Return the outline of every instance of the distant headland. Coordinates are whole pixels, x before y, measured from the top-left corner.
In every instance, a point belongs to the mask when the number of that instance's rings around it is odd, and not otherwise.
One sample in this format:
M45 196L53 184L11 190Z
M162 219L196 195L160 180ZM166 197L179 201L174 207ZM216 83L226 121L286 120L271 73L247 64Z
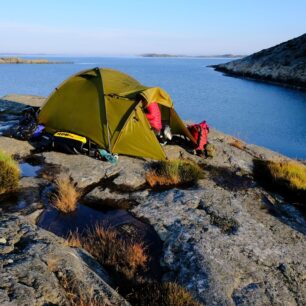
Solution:
M182 55L157 53L145 53L147 54L142 54L139 56L146 57L153 57L174 58L180 57L189 58L242 58L246 56L246 55L225 54L219 55L198 55L194 56L186 55Z
M282 43L267 49L265 49L239 60L231 61L227 63L212 66L216 70L234 76L253 79L261 81L270 82L289 87L306 91L306 33L298 37Z
M0 64L69 64L73 62L56 61L52 61L45 59L25 59L17 57L0 57Z

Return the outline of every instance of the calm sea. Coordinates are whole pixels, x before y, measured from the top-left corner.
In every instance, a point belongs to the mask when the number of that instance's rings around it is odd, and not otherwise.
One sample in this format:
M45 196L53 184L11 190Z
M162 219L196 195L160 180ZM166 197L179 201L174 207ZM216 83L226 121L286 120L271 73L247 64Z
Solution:
M83 57L75 58L47 58L51 60L58 60L71 61L75 64L33 65L0 65L0 96L11 93L47 96L60 83L72 74L85 69L99 66L117 69L130 74L144 84L150 86L159 86L163 88L172 96L176 109L183 119L197 122L206 119L211 126L240 138L247 142L267 147L291 157L306 159L306 93L268 84L225 76L206 66L225 62L229 59L169 58L142 58L138 57L120 58L87 58Z

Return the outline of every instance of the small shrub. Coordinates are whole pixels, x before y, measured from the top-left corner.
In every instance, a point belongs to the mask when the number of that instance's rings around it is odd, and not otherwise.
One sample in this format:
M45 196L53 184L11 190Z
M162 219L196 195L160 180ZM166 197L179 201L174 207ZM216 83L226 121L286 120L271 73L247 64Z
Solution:
M128 279L132 279L140 268L144 269L148 260L143 244L128 241L121 238L116 230L102 228L102 226L98 224L94 228L89 230L82 236L77 233L72 233L68 238L68 244L71 246L78 247L80 246L90 253L94 257L103 265L115 272L121 274Z
M254 160L254 175L264 186L285 196L286 196L295 201L306 203L306 166L301 163L294 161L274 161Z
M189 184L194 183L204 176L203 171L195 162L188 160L173 160L171 161L164 161L156 162L151 165L151 169L146 173L146 179L148 183L151 187L158 186L169 186Z
M75 186L70 178L65 176L60 177L56 178L55 182L57 190L57 194L53 196L52 203L54 207L63 213L69 213L73 212L76 208L77 206L77 202L80 196L80 194L77 190Z
M165 283L160 283L155 282L151 283L146 283L138 286L130 297L129 300L133 305L138 306L153 306L157 305L162 306L167 306L171 305L180 306L200 306L201 304L194 299L190 293L179 285L175 283L171 282Z
M213 158L216 154L216 149L214 145L210 143L207 143L205 147L206 152L206 156L209 158Z
M18 187L18 185L20 174L20 169L17 163L13 160L11 156L1 151L0 152L0 194L7 192L12 191Z

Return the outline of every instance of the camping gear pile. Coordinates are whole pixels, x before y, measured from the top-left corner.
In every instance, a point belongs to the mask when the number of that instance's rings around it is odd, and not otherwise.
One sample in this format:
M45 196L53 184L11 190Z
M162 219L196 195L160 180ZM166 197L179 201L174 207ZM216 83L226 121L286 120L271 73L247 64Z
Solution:
M22 139L36 139L41 142L42 149L53 149L75 154L85 154L97 158L116 162L118 154L162 160L166 160L166 155L159 141L159 135L171 140L172 135L180 135L189 140L192 147L198 151L202 151L207 140L208 127L205 122L187 128L175 110L170 96L162 89L158 87L146 87L133 78L124 73L110 69L93 68L76 74L66 80L51 94L38 112L32 110L28 118L29 127L25 134L27 124L20 124L10 136ZM157 133L151 125L146 115L147 109L157 108L160 110L160 117L163 129Z

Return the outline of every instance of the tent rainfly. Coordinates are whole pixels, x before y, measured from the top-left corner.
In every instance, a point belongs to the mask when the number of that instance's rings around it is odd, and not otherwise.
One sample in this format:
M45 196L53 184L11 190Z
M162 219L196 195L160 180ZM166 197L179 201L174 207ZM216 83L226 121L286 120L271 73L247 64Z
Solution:
M74 133L86 137L111 153L150 158L158 160L166 160L166 155L150 125L145 115L140 97L150 103L157 102L161 111L163 124L168 124L173 134L185 135L194 143L194 139L174 109L170 96L162 89L158 87L146 87L133 78L124 73L110 69L95 68L77 73L62 83L49 97L40 110L38 121L45 126L47 132L52 133L63 131Z

